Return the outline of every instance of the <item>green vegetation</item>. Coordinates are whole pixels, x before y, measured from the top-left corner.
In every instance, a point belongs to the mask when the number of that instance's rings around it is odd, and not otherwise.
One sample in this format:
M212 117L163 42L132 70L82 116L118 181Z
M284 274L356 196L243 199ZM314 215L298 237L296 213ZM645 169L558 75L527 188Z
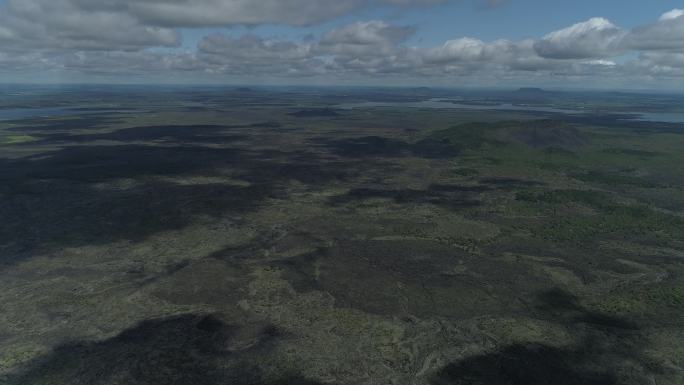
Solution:
M536 232L542 238L557 241L570 241L586 243L593 240L610 239L615 238L622 239L645 238L650 241L665 245L670 241L676 241L684 237L684 219L679 217L655 212L647 207L615 206L593 215L583 216L568 216L564 218L555 219L543 224Z
M582 117L537 113L393 107L344 109L336 107L351 100L380 100L384 94L352 93L352 97L305 91L201 90L179 95L152 90L58 95L63 105L88 105L88 100L121 107L108 112L27 119L0 124L0 342L0 384L205 384L210 385L375 384L505 384L678 385L684 383L684 279L684 135L681 126L619 120L611 115ZM37 95L21 103L42 106L57 96ZM395 94L383 97L401 101L409 98Z
M574 174L573 177L585 182L616 186L628 186L648 188L656 187L656 184L647 181L641 178L613 173L608 173L596 171L591 171L581 174Z
M31 136L27 135L3 135L5 136L0 136L0 145L7 145L18 144L28 142L35 140L35 138Z
M516 200L534 203L541 203L553 205L559 205L571 203L575 203L584 204L600 210L608 209L614 207L613 197L609 194L601 191L585 190L550 190L542 191L527 190L516 193Z
M559 206L566 206L576 204L583 205L595 211L579 215L569 212L565 213L561 216L552 215L550 220L544 223L535 232L539 237L556 241L571 241L588 243L593 240L603 240L615 237L627 239L633 237L637 238L647 236L653 241L677 240L684 238L684 218L674 215L656 211L644 205L619 204L615 202L616 197L602 192L582 190L554 190L541 192L523 191L516 195L517 200L537 204L543 204L546 211L557 211Z

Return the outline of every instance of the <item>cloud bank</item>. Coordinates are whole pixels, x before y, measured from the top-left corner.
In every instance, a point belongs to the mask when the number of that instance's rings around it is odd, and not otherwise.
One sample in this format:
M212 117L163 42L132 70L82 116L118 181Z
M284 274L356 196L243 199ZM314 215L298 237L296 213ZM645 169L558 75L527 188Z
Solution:
M377 8L400 9L436 6L449 0L156 0L8 0L0 14L0 71L4 79L34 73L69 75L86 78L167 80L172 79L220 83L240 80L267 79L296 83L312 80L330 83L407 83L461 84L481 82L485 84L596 80L606 83L681 84L684 77L684 10L676 9L666 12L649 24L627 30L602 17L595 17L533 39L484 41L472 37L458 36L431 47L412 44L412 38L419 32L414 26L396 25L383 20L360 21L330 29L315 36L297 39L271 38L252 33L237 35L229 29L236 26L281 25L297 27L315 25L364 9ZM183 30L189 28L210 28L193 49L181 48ZM495 6L501 2L484 1L482 5Z

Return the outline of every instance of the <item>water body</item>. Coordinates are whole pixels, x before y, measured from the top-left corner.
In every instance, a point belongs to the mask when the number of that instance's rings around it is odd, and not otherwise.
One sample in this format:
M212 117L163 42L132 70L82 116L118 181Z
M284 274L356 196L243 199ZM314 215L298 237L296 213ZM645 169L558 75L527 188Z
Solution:
M452 109L475 110L491 110L514 111L549 112L550 113L577 114L584 113L580 110L574 110L549 107L528 106L508 104L469 104L447 101L443 99L433 99L417 102L369 102L342 104L338 108L347 109L381 107L398 107L421 108Z
M64 108L20 108L18 109L0 109L0 120L17 120L31 118L46 117L67 115L74 112Z
M343 109L384 107L432 108L439 109L484 110L509 111L548 113L561 114L578 115L594 113L598 111L583 110L579 109L568 109L540 106L515 105L510 103L494 104L478 104L454 102L442 99L432 99L418 102L367 102L342 104L336 107ZM634 112L634 117L629 119L635 120L653 122L678 123L684 123L684 113L658 113Z
M71 107L67 108L61 107L52 107L50 108L30 108L0 109L0 121L13 120L17 120L33 118L45 118L63 116L88 114L107 113L122 113L135 111L128 109L92 108L84 107Z
M651 122L676 123L684 123L684 113L650 113L647 112L643 113L639 113L635 120Z

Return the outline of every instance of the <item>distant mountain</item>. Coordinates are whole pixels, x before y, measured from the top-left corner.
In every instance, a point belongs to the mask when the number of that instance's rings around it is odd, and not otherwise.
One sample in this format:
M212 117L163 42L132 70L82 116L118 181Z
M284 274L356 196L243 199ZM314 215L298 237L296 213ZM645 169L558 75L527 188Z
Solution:
M522 103L543 103L547 102L551 99L558 96L560 92L551 91L540 88L530 87L523 87L509 94L509 98Z
M529 87L523 87L515 91L516 93L535 94L548 94L553 92L549 91L548 91L541 88Z

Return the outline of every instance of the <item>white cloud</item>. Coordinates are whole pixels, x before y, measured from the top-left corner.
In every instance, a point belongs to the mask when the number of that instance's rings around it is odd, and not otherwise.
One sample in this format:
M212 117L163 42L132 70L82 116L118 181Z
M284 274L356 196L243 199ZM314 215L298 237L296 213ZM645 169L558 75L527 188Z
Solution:
M393 26L383 21L376 21L359 22L343 27L331 30L322 37L318 46L319 50L324 53L346 56L379 55L386 55L392 53L396 48L397 44L404 42L407 38L415 32L414 28L408 27Z
M196 48L173 49L180 45L179 27L251 25L269 23L299 26L330 20L353 11L372 6L397 7L432 5L449 0L100 0L9 0L0 12L0 72L58 71L85 75L189 78L222 79L226 77L284 78L316 76L327 79L437 79L445 83L462 80L488 79L492 80L624 78L626 82L636 78L664 79L684 77L684 11L676 9L666 13L651 24L626 31L604 18L593 18L548 34L538 39L485 41L472 37L454 37L434 46L414 46L416 27L395 25L383 20L360 21L334 28L309 39L270 38L251 33L236 37L234 31L213 32L201 39Z
M286 41L265 39L254 35L246 35L236 38L220 34L214 34L204 38L199 44L198 51L204 54L221 56L231 59L260 60L299 60L308 57L311 49L310 45Z
M660 21L664 21L676 19L682 16L684 16L684 10L680 9L674 9L670 11L663 14L659 19Z
M425 58L428 62L439 63L465 61L477 61L485 59L484 55L486 47L485 43L482 40L466 37L456 39L447 41L440 47L428 50L426 53Z
M174 47L180 44L180 36L176 29L183 27L214 27L244 25L277 24L299 26L310 25L333 19L358 9L380 5L399 7L435 5L449 0L229 0L8 0L4 7L0 4L0 41L3 45L28 48L128 50L159 46Z
M640 66L659 72L680 73L684 75L684 53L656 52L648 52L640 55L637 62Z
M103 9L88 9L80 8L66 0L53 0L49 2L41 0L9 0L6 11L0 14L0 38L4 46L34 50L39 49L84 49L125 50L138 49L142 47L157 46L173 47L180 43L180 35L172 29L143 24L125 14L110 12Z
M595 60L590 60L582 62L585 64L601 66L605 66L612 67L617 65L617 63L610 60L599 59Z
M636 28L629 33L625 39L624 44L626 48L643 51L660 50L684 50L684 10L676 9L662 15L656 23L642 27Z
M70 8L80 10L85 15L102 12L114 15L133 18L145 24L167 27L197 27L268 24L285 24L298 26L315 24L338 17L354 10L377 5L404 6L423 6L441 3L449 0L277 0L98 0L59 0ZM9 0L15 4L10 8L21 14L24 11L32 12L49 7L56 0Z
M549 34L535 44L535 49L540 56L548 58L561 59L575 59L598 58L614 55L618 50L620 41L626 33L623 30L604 18L593 18L588 20Z

